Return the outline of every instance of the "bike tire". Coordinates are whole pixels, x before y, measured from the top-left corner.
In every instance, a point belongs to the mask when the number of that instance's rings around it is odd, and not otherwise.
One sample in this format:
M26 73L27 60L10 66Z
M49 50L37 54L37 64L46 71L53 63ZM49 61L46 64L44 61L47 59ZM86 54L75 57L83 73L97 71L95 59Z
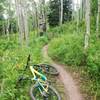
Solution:
M34 91L37 88L37 85L34 85L30 88L30 97L31 97L31 100L61 100L61 97L55 88L50 85L48 88L50 89L48 90L49 93L51 91L51 93L48 95L48 97L45 98L41 95L41 93L39 93L40 95L38 95L39 96L39 99L37 97L35 97L36 95L35 93L38 93L36 91ZM38 90L38 92L41 92ZM54 97L55 94L55 97ZM35 92L35 93L34 92ZM51 93L52 93L52 94ZM40 97L41 96L41 97Z
M53 76L58 76L59 74L59 73L55 67L47 64L41 64L39 65L46 69L45 72L48 74L55 75Z

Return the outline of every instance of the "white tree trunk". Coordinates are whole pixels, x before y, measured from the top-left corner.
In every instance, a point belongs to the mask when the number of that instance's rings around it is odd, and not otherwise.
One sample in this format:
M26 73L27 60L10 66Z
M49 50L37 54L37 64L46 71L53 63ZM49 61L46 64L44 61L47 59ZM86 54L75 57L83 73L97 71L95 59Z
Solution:
M7 31L7 37L9 41L9 29L11 16L10 14L11 8L11 1L9 0L8 5L7 14L8 12L7 24L6 33Z
M35 18L35 24L36 34L36 36L38 32L39 34L39 29L38 31L39 25L38 27L39 23L38 25L38 19L39 19L37 6L36 2L34 0L32 1L33 3L33 8L34 6L33 10L32 14L33 12L33 18L35 16L34 20Z
M62 25L63 21L63 0L61 0L61 4L60 13L60 25Z
M25 32L26 44L28 47L29 43L29 36L28 23L28 18L27 13L27 9L25 9L24 22L24 28L25 26L24 30L25 28Z
M100 0L98 0L98 11L97 16L96 27L96 31L97 35L96 33L98 39L99 33L99 28L100 16Z
M75 14L74 16L75 10L74 9L75 3L74 5L74 0L72 0L72 20L74 20Z
M23 42L25 39L26 43L27 47L28 46L29 38L28 24L28 20L27 11L27 4L25 0L16 0L16 10L18 18L18 22L19 32L19 36L20 44L23 45Z
M35 9L36 13L35 11L36 15L36 28L37 26L36 30L37 28L37 33L40 33L39 32L39 17L38 8L36 2L34 2L35 6ZM39 34L37 34L37 35L38 35Z
M22 29L21 25L22 27L21 23L22 19L21 21L21 7L20 6L22 5L20 5L18 0L15 0L16 11L18 22L17 20L18 24L19 36L19 42L22 47L23 43L23 35L22 37L23 33Z
M90 31L90 0L86 0L86 27L85 40L85 44L84 42L85 46L84 47L85 51L87 51L89 44Z
M82 17L85 18L85 13L86 9L85 11L86 7L86 0L82 0Z
M45 16L46 18L45 14L46 16L45 11L45 0L40 0L40 4L39 7L40 5L39 9L40 7L39 12L39 29L40 33L39 31L40 35L41 36L42 36L44 31L45 33L46 31L46 20Z
M83 8L82 3L83 0L80 0L80 16L79 14L80 18L78 19L82 20L83 18L83 14L82 16L83 12Z
M9 19L7 19L7 21L6 32L8 40L9 42Z
M3 21L2 27L3 31L3 35L5 36L5 23Z
M77 7L77 18L76 16L77 20L77 33L79 30L79 0L77 0L76 9Z

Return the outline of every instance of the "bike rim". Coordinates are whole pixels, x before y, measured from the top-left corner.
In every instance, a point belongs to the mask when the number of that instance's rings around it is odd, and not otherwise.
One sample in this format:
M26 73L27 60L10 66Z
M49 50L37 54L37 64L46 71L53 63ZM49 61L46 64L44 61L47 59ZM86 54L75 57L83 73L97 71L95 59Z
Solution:
M48 94L47 98L49 98L46 100L58 100L58 97L56 93L50 88L49 87Z
M43 96L41 94L39 90L39 88L35 87L33 91L32 90L32 95L34 95L35 100L43 100Z
M31 93L32 91L31 96L34 98L31 100L61 100L59 94L58 93L53 87L49 86L48 90L48 94L47 92L46 96L44 96L40 93L39 88L35 87L33 87Z
M45 64L42 64L43 68L44 66L45 68L46 73L54 75L58 75L59 74L55 67Z

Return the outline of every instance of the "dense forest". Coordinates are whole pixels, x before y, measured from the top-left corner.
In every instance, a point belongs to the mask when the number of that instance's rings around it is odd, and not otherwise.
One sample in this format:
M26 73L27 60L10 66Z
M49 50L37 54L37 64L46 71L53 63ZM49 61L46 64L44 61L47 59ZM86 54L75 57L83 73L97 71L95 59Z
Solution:
M45 94L46 90L39 87L40 94L36 90L33 94L34 95L38 94L36 98L32 98L32 100L100 100L100 0L0 0L0 100L30 100L29 89L32 84L38 83L38 80L32 78L31 81L25 79L25 81L20 84L20 87L16 87L17 79L18 81L19 76L24 75L23 68L28 65L27 59L28 55L31 55L31 59L30 63L37 64L47 64L51 65L53 64L55 68L59 71L59 76L51 76L48 74L49 70L45 75L49 79L51 84L55 87L61 97L61 99L54 97L53 99L49 96L45 98ZM68 83L67 79L67 72L75 83L75 88L78 87L79 94L78 96L82 95L81 99L75 99L73 94L74 88L70 88L65 85L71 84L70 78ZM26 77L32 76L28 69L28 71L24 73ZM46 50L48 51L48 57L46 58L44 57ZM68 94L64 93L64 89L68 90ZM48 49L42 51L45 45ZM72 91L72 97L70 97L70 91ZM54 62L59 64L59 68ZM39 98L41 93L43 98ZM36 73L37 75L37 67L36 69ZM41 74L42 72L39 74L43 78ZM43 90L43 94L40 90ZM66 99L67 96L70 99ZM57 79L60 81L62 82L58 82ZM50 90L48 88L48 93ZM52 93L51 91L51 95L53 95ZM41 68L38 71L39 72ZM41 80L44 81L44 79Z

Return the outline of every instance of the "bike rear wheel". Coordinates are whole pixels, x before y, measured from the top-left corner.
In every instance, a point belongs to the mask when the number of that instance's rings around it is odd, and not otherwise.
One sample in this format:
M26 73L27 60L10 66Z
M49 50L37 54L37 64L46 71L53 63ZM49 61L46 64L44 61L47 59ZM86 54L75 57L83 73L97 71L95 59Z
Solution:
M47 74L55 75L59 75L59 73L55 67L47 64L40 64L40 65L44 70Z
M61 100L61 98L59 94L54 87L50 86L48 88L48 94L47 92L46 96L43 96L40 92L37 86L38 85L33 85L30 90L30 94L31 100Z

